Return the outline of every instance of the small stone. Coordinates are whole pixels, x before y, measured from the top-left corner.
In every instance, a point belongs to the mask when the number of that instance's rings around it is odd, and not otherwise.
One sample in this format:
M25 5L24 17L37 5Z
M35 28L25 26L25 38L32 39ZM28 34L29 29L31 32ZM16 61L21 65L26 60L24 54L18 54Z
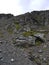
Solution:
M43 61L46 62L48 60L45 58L43 58Z
M1 58L1 60L2 62L4 58Z
M33 57L37 58L40 56L36 55Z
M37 52L42 53L43 51L41 49Z
M0 41L1 44L3 42L1 41Z
M46 48L47 46L48 45L44 45L43 48Z
M15 60L12 58L11 61L12 62Z

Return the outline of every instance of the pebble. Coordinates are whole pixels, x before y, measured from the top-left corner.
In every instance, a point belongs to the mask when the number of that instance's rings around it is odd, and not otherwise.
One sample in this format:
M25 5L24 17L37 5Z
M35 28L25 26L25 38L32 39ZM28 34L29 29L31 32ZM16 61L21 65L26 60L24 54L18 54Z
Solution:
M43 58L43 60L45 63L47 59L45 58Z
M38 55L33 56L36 58L38 58Z
M11 61L12 62L15 60L12 58Z

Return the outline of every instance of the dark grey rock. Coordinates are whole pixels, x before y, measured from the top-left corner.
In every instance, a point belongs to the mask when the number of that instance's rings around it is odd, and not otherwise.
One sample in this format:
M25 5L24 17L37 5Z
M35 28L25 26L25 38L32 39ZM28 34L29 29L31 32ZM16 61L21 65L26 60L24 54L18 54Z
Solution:
M14 16L12 14L0 14L0 65L47 65L45 63L48 63L48 65L49 65L49 61L48 60L49 60L49 11L34 11L30 13L26 13L19 16ZM40 46L38 46L34 44L36 43L36 40L40 40L42 42ZM23 36L23 34L24 32L31 32L31 34L26 37L25 36ZM17 24L16 24L18 22L18 23L22 27L18 30L16 29L16 26L19 28L19 26L17 26ZM23 46L23 48L16 45L20 45L20 46ZM16 26L14 25L14 22L17 22L15 23L16 24ZM9 27L9 31L7 31L7 29ZM24 48L24 46L28 46ZM9 31L10 31L10 34L9 34ZM13 32L11 32L13 30ZM32 30L33 32L31 32ZM14 38L14 41L13 41ZM48 60L47 60L48 57ZM33 54L35 54L33 55ZM11 29L10 29L11 28ZM6 42L5 42L6 41Z
M2 52L1 48L0 50L0 54Z
M1 53L0 52L0 61L3 57Z

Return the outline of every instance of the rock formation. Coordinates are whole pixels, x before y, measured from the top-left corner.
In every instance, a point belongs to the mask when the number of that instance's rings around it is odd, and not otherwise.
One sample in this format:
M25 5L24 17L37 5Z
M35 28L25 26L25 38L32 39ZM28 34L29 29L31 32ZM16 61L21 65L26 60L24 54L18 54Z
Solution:
M15 16L11 14L0 14L0 65L49 65L49 10L45 10L47 11L34 11L30 13L28 12L24 14L17 16Z

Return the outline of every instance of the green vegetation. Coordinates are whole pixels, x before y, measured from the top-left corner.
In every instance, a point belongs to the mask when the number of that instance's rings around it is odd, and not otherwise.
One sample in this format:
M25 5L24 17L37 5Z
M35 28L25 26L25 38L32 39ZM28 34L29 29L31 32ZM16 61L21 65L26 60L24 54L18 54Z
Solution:
M16 44L16 39L14 37L12 40L13 45L14 44Z
M35 42L36 47L37 46L40 46L42 42L38 40Z
M34 62L35 61L37 65L41 65L41 60L38 58L34 58Z
M14 22L16 28L18 31L21 27L19 23L18 22Z
M30 58L30 60L35 62L37 65L41 65L41 61L43 60L39 60L41 59L37 57L37 58L31 55L33 54L31 52L30 56L29 60Z
M36 33L38 32L32 31L26 31L28 32L23 32L23 36L27 37L28 36L32 36Z
M49 65L48 63L49 61L45 64L48 65Z
M8 26L7 30L9 33L10 34L14 33L13 32L13 30L11 26Z
M31 32L24 32L23 35L24 36L26 37L31 35Z
M28 36L33 36L34 34L39 33L38 31L27 31L27 32L23 32L23 36L28 37ZM40 40L36 40L35 44L36 46L40 46L42 42ZM40 32L40 33L42 33Z
M42 31L38 30L40 31L32 30L30 31L23 32L23 36L27 37L28 36L33 36L35 34L40 33L44 33L45 35L49 33L49 31Z

